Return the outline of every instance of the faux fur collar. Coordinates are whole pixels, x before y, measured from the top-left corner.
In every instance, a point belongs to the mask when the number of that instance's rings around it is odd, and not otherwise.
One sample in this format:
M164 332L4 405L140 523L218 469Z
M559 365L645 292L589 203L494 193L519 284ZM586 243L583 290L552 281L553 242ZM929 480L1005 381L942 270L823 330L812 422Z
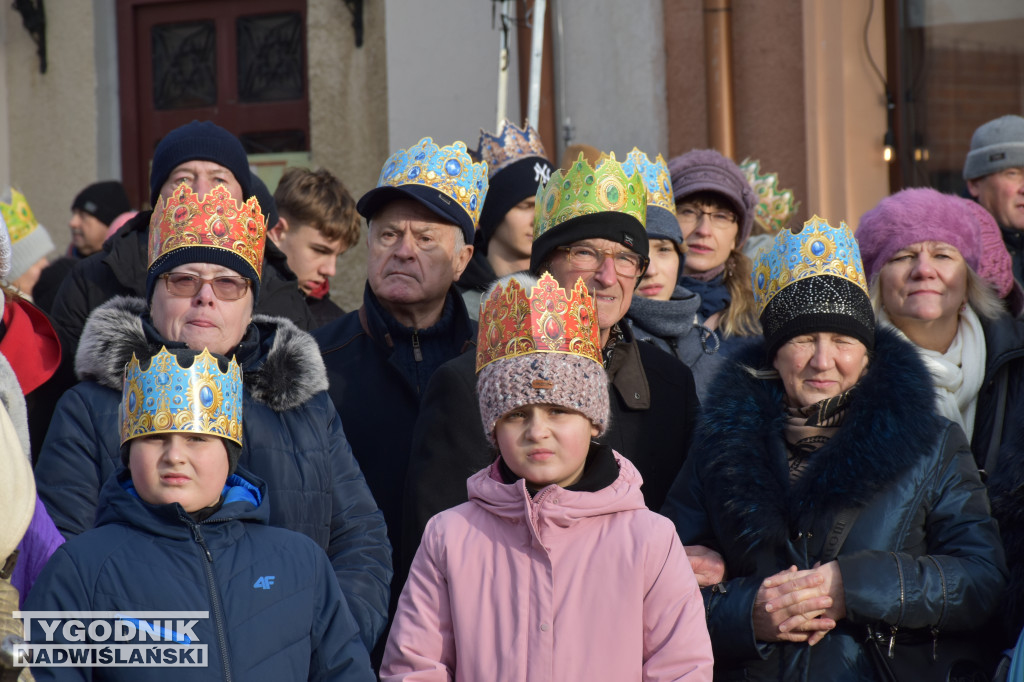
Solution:
M259 331L260 351L256 359L243 362L243 381L246 391L258 402L280 412L298 407L329 386L325 369L318 347L310 335L300 330L288 319L255 314L253 321ZM141 319L148 309L142 298L118 296L93 311L85 325L75 359L75 369L80 380L91 380L119 392L122 388L123 372L133 353L140 357L148 357L159 350L157 342L147 337Z
M706 488L725 504L721 512L732 518L742 542L752 545L765 541L774 544L791 537L794 531L818 528L844 508L865 506L874 496L933 449L942 430L942 419L934 413L934 391L929 375L912 347L887 330L877 329L875 350L866 375L857 383L843 427L813 457L802 477L791 488L783 438L783 388L780 381L753 378L743 367L731 362L714 380L692 448ZM762 366L763 349L759 346L738 360L750 367Z

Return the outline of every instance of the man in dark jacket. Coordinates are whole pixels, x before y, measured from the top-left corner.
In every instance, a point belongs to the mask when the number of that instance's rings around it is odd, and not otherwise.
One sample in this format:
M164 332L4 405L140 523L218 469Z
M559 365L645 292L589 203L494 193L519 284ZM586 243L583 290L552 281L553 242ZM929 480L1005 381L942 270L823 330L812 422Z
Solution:
M643 477L644 498L651 509L658 510L688 451L698 403L691 371L673 357L649 344L638 344L623 319L630 306L634 289L647 264L646 193L639 173L628 179L617 162L609 160L595 172L582 158L564 174L557 170L538 199L531 267L535 275L549 270L563 287L571 287L582 276L596 302L605 365L611 384L611 421L604 442L634 462ZM474 353L470 351L440 368L428 386L414 438L406 489L407 524L402 556L411 556L430 516L467 500L465 478L491 463L496 455L476 421L478 417ZM598 188L585 195L557 191L564 184ZM585 211L572 211L574 201L586 204Z
M96 307L117 295L145 297L146 291L148 230L152 211L144 211L134 217L103 245L103 249L77 264L61 285L53 305L51 316L60 335L65 357L73 359L86 319ZM235 136L209 121L194 121L170 132L161 141L154 153L150 182L152 206L162 196L166 198L181 181L187 182L200 196L219 184L225 185L233 196L247 198L254 194L250 170L244 148ZM292 275L290 280L283 273L287 266L285 256L268 242L266 250L260 299L255 312L291 319L300 329L307 330L312 326L311 316Z
M485 164L472 162L462 141L441 148L427 137L408 150L398 150L385 164L377 187L360 198L356 209L369 222L367 273L363 307L313 332L322 350L330 384L329 393L342 419L345 432L376 501L383 512L395 548L402 532L403 489L413 430L428 381L438 367L470 346L475 335L475 324L468 318L464 303L452 285L471 258L474 227L487 187ZM404 583L404 575L396 575L392 583L392 609ZM395 566L406 565L408 561L395 560ZM460 420L464 415L449 413Z

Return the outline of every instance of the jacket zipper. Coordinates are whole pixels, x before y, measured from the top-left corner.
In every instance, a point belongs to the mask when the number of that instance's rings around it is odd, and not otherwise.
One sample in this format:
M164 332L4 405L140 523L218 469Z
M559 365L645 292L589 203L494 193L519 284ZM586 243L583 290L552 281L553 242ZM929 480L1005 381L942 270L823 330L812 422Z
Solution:
M189 518L188 523L195 540L204 552L207 561L203 563L215 622L218 645L220 649L225 682L231 682L232 678L228 654L229 650L227 646L223 616L218 592L216 586L212 569L213 558L198 525Z
M942 605L939 617L935 625L931 628L931 632L933 640L933 647L932 654L933 662L937 661L937 655L939 628L943 621L947 603L947 594L946 583L944 573L939 562L932 555L927 555L930 560L934 563L940 575L940 580L942 588Z
M412 337L412 345L414 360L417 362L423 362L423 355L421 349L420 342L418 334L418 330L413 330Z
M904 577L901 564L898 555L894 552L889 552L896 562L899 580L900 608L896 624L890 625L890 635L887 654L890 659L894 659L894 651L895 637L899 627L902 622L905 602L905 588Z

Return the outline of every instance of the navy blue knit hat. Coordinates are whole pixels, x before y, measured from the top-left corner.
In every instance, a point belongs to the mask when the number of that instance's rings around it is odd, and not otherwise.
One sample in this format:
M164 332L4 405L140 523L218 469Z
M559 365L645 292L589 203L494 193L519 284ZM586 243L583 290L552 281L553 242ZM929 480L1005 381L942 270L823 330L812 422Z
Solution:
M162 186L175 168L186 161L199 160L211 161L227 168L239 183L243 192L243 201L253 194L248 160L241 142L232 134L223 128L209 121L195 120L168 133L159 143L154 153L150 179L151 194L150 203L155 206Z

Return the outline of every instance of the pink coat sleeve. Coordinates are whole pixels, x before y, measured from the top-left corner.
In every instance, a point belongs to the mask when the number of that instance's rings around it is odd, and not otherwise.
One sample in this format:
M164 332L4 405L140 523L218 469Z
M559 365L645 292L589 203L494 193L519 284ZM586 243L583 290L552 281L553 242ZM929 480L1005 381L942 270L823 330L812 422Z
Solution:
M644 600L644 647L643 680L647 682L662 682L670 680L685 680L689 682L712 682L713 654L705 618L703 599L682 545L670 522L665 524L670 532L667 554L662 565L648 566L648 574L652 581Z
M455 677L455 647L444 549L435 516L428 524L401 595L384 654L380 675L381 682L403 681L410 682L447 682Z

